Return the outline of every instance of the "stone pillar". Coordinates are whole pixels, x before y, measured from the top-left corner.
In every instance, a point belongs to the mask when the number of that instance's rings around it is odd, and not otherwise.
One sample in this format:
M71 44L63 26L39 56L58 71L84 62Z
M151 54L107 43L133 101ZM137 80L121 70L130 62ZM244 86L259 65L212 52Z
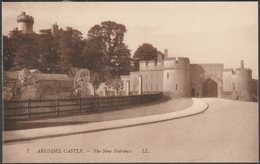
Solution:
M130 89L130 82L128 81L126 81L126 95L129 95Z
M139 86L138 90L138 94L142 94L142 76L139 76L138 79L138 85L139 83L138 87Z

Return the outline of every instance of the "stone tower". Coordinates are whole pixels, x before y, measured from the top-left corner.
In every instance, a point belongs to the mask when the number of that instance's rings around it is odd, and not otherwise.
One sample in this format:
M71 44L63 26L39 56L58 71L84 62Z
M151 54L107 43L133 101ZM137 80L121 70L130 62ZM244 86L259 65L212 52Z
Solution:
M33 33L33 29L34 19L32 16L26 15L26 12L21 12L21 14L17 16L18 30L23 32L24 33Z
M53 36L57 36L56 35L59 29L59 27L57 23L56 21L56 23L52 25L51 32Z

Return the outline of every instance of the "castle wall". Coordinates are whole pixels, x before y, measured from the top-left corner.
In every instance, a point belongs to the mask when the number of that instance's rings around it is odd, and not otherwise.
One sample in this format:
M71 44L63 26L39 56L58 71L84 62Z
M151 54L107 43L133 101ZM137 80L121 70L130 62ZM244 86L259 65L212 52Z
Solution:
M234 85L234 76L235 78L234 72L231 68L230 70L225 70L223 73L223 91L225 92L229 92L233 91L235 86Z
M162 70L164 66L162 65L164 64L163 61L158 61L156 62L155 60L151 60L147 61L143 60L139 62L139 71L147 71L158 70Z
M222 74L224 69L224 65L222 64L191 64L190 68L191 72L190 74L191 84L191 91L190 91L191 93L193 88L194 92L195 92L193 96L200 97L202 96L202 88L203 82L209 78L216 82L218 86L217 88L218 96L220 98L223 90L223 84L222 80L223 80Z
M130 72L130 94L134 95L138 94L139 84L140 86L139 81L139 72Z
M128 91L129 88L130 90L130 76L128 75L121 75L120 78L123 82L123 90L122 88L123 95L127 95Z
M142 89L143 93L146 93L158 91L163 91L163 71L161 70L156 70L154 71L141 71L140 74L142 77Z
M224 67L224 65L222 64L191 64L191 84L194 85L199 84L201 80L202 80L207 77L212 76L213 76L219 79L220 80L222 80L222 75Z

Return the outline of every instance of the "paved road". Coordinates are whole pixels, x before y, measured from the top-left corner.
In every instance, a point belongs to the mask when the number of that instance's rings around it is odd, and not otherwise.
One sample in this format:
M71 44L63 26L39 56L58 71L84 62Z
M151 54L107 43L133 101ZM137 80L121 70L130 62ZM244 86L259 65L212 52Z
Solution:
M207 111L201 114L190 117L152 124L92 133L37 140L32 141L6 144L4 146L3 155L4 161L17 162L96 162L140 162L144 161L149 162L164 162L168 161L173 162L201 162L205 161L209 162L232 161L258 161L258 114L257 103L247 102L243 102L221 99L209 98L204 100L209 103L209 107ZM55 153L41 152L46 151L40 149L58 149ZM76 153L71 150L67 149L81 149ZM147 149L148 153L142 153L142 149ZM99 154L97 149L102 151Z

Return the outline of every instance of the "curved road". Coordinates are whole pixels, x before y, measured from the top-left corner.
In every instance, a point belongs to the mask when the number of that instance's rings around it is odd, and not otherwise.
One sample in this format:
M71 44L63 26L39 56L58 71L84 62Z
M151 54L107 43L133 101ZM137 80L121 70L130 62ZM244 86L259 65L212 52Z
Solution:
M224 162L228 161L237 162L255 162L259 160L258 157L258 107L257 103L249 102L244 102L213 98L207 98L203 99L209 104L208 110L201 114L189 117L159 123L112 130L53 138L14 143L3 144L3 156L4 162ZM70 150L72 149L83 149L81 150Z

